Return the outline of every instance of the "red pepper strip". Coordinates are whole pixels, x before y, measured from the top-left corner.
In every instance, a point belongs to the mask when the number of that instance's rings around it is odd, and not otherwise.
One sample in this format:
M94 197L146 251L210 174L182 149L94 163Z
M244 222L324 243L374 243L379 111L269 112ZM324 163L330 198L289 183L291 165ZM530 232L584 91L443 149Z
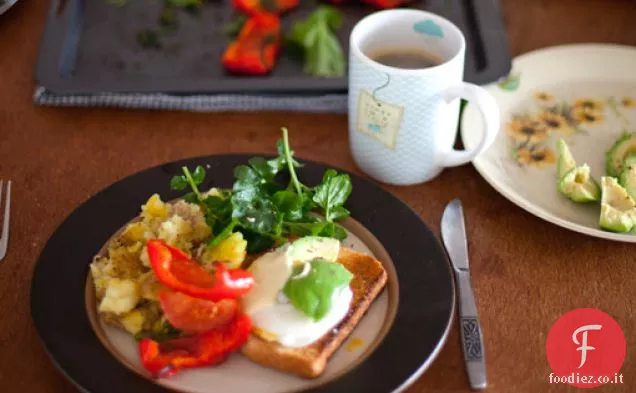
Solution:
M229 354L240 348L247 340L250 335L252 324L251 320L247 315L243 314L222 328L214 329L198 336L189 337L159 342L146 338L141 340L139 344L139 351L143 367L150 372L154 378L166 378L174 375L183 369L214 365L223 362Z
M202 266L188 258L185 258L183 253L160 240L149 240L147 246L150 262L157 278L161 283L169 288L196 298L217 301L224 299L237 299L250 291L254 284L254 278L248 271L240 269L229 270L224 264L217 264L214 276L207 272Z
M253 15L265 13L277 14L279 15L289 11L299 6L300 0L234 0L232 1L234 8L249 15Z
M269 73L274 67L281 45L281 35L280 20L278 16L271 14L259 14L251 17L243 26L236 40L230 44L223 55L222 62L226 69L232 73L248 75L264 75Z
M410 2L410 0L361 0L365 3L376 7L382 9L387 9L399 7L399 6L404 5Z

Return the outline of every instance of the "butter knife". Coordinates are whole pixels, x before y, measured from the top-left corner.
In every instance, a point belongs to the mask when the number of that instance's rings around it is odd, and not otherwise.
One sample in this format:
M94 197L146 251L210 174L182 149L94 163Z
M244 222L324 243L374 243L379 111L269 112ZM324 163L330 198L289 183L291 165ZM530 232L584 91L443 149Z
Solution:
M442 239L455 272L455 279L459 294L459 307L460 331L465 364L470 385L473 390L484 390L487 385L483 338L470 277L466 235L462 205L460 199L454 199L445 208L441 222L441 229Z

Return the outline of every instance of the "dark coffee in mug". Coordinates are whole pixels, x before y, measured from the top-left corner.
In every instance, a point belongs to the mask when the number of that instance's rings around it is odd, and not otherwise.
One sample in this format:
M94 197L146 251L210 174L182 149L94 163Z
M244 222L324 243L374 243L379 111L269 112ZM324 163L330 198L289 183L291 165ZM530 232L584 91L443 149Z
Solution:
M438 56L427 52L421 49L405 48L394 48L370 54L369 57L380 64L397 68L412 69L422 69L440 65L443 61Z

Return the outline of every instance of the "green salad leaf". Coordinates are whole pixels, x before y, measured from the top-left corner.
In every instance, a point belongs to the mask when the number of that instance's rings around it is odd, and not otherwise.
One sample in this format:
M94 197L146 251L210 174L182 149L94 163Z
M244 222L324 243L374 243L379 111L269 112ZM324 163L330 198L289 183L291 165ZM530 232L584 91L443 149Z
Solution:
M188 186L189 185L187 180L185 176L175 176L171 179L170 184L170 188L173 190L177 191L181 191L185 190Z
M198 196L200 196L199 192L198 187L203 181L205 177L205 169L200 165L195 168L194 172L190 172L187 167L182 167L183 175L173 176L170 182L171 189L177 191L181 191L185 189L189 186L191 187L193 192Z
M342 206L351 194L352 188L349 175L343 174L338 175L335 170L329 169L324 173L322 184L317 186L313 198L314 202L324 210L327 221L331 221L347 217L350 212Z
M312 266L310 272L303 277L295 278L291 278L286 284L283 291L293 305L304 314L315 321L318 321L324 317L331 308L333 292L349 285L354 275L341 264L320 259L316 259L308 263Z
M213 232L218 234L231 225L232 204L230 198L211 195L205 198L202 202L206 209L204 209L206 222ZM230 231L225 237L229 236L232 232ZM223 239L219 239L218 242ZM233 224L235 227L236 223Z
M342 12L334 7L324 5L318 7L306 20L302 21L296 22L292 28L288 38L290 42L302 48L304 56L304 72L314 76L329 77L337 77L345 75L346 63L344 53L338 38L334 32L341 26L343 18Z
M288 190L282 190L275 193L272 197L273 202L285 221L294 221L301 220L304 213L303 209L304 203L304 197Z
M274 205L270 199L257 195L249 200L233 199L233 206L232 217L238 220L241 226L258 233L267 234L280 235L282 222L279 219L280 216L276 210Z
M206 173L204 168L203 167L199 165L195 169L191 176L194 183L194 184L199 185L203 182Z
M220 225L212 227L213 232L215 235L208 243L208 247L214 247L218 245L223 240L229 237L233 233L235 228L238 226L239 222L237 219L230 219L229 222L225 221L220 224Z

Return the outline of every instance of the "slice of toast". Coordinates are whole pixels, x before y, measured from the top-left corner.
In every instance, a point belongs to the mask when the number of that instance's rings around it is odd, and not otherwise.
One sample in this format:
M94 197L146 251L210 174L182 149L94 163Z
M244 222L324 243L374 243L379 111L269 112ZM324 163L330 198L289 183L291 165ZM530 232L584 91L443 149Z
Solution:
M253 334L242 349L243 354L253 361L262 365L308 378L314 378L320 376L326 367L328 360L345 340L364 315L373 301L385 286L387 278L387 274L380 262L371 256L366 255L347 248L341 248L338 259L354 276L350 284L353 294L353 298L349 312L342 321L319 340L305 347L299 348L291 348L283 346L275 342L269 342Z

